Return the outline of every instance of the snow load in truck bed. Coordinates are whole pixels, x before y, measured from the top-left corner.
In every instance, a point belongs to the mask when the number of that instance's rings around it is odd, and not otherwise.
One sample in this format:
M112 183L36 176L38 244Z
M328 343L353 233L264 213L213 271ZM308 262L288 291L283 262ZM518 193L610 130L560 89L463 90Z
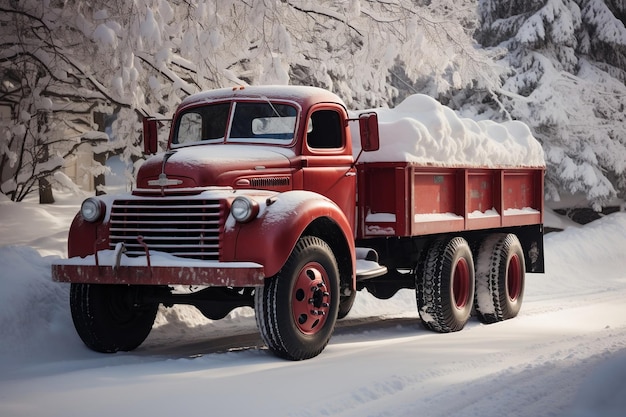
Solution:
M380 134L380 149L374 152L362 153L359 162L409 162L427 165L481 167L508 167L512 166L529 167L545 167L543 151L541 145L533 136L528 127L523 122L513 121L498 123L489 120L477 121L460 117L451 109L441 104L429 96L419 94L409 96L395 108L378 108L365 111L351 112L351 117L356 117L362 113L372 111L378 113ZM355 157L361 149L358 123L350 123Z

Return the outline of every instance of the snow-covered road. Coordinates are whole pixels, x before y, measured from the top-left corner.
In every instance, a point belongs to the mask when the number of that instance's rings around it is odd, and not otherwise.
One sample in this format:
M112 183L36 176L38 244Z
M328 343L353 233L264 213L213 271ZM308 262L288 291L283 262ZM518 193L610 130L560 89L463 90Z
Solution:
M388 301L376 300L367 293L359 294L355 307L319 358L295 363L275 358L265 348L258 348L252 309L239 309L222 321L210 322L188 307L163 310L149 339L135 352L104 356L87 350L74 333L67 303L67 286L49 282L50 257L38 245L8 246L4 229L0 246L0 334L0 416L169 416L179 414L189 416L429 416L624 416L626 401L626 213L617 213L581 228L572 228L546 236L546 274L528 274L525 303L517 319L486 326L473 319L461 333L437 334L424 330L420 325L412 292L405 289ZM17 216L2 201L1 216Z

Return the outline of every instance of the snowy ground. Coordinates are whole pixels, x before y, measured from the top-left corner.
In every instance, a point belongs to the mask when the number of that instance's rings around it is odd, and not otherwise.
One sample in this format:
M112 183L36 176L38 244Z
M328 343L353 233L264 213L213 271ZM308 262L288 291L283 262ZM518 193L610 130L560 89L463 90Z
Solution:
M61 196L57 204L44 207L28 201L19 205L0 199L0 416L167 416L179 414L190 416L418 416L624 416L626 402L626 213L616 213L581 228L551 216L550 223L561 221L566 231L546 235L547 274L528 276L525 302L519 317L503 323L483 326L473 319L461 333L433 334L420 326L412 291L405 290L385 302L360 293L354 308L321 356L304 362L290 362L274 358L266 349L255 347L258 342L252 309L239 309L222 321L210 322L190 308L163 310L149 339L136 352L106 355L87 350L75 334L69 313L67 285L50 282L50 263L54 257L65 256L66 233L81 197ZM210 353L216 343L227 347L225 353Z

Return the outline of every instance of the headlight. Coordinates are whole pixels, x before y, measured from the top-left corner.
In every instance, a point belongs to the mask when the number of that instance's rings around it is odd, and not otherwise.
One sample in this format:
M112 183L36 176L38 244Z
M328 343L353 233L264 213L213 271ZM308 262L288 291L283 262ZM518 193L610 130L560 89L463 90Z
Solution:
M104 213L104 209L102 201L98 199L92 197L83 201L80 211L82 217L88 222L93 223L99 221Z
M235 219L239 222L244 223L249 221L255 217L258 213L259 208L257 203L247 197L243 196L238 196L240 197L235 198L231 204L231 213Z

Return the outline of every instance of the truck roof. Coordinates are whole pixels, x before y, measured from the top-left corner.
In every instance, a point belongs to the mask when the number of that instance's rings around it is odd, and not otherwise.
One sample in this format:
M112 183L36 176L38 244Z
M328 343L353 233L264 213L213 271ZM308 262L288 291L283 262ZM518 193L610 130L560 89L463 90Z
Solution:
M283 100L293 101L299 104L304 109L316 103L326 102L339 104L345 108L344 102L335 94L327 90L318 87L304 86L267 85L265 86L239 86L231 88L225 88L200 92L187 97L182 101L181 106L185 107L191 105L238 98L254 99L255 98L266 98L270 100Z

